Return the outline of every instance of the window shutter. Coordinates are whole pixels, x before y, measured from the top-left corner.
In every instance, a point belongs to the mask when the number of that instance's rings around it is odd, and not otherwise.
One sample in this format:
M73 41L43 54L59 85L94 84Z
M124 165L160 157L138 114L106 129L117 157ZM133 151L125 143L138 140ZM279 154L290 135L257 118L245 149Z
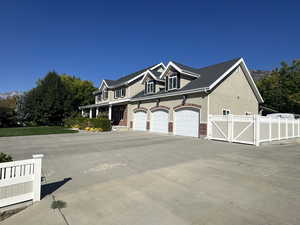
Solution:
M123 93L123 97L127 96L126 95L126 88L124 87Z
M154 79L153 84L153 92L156 93L156 81Z
M178 72L177 77L177 87L179 90L180 86L180 74Z
M147 93L147 82L145 82L145 91L144 91L146 95Z
M168 91L168 77L166 77L165 84L165 91Z
M114 98L116 98L116 94L117 90L114 90Z

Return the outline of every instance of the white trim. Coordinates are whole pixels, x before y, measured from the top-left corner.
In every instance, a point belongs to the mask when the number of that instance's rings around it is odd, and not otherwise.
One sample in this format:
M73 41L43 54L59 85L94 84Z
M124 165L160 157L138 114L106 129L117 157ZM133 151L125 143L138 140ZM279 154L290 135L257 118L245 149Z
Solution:
M104 81L106 80L102 80L101 84L99 88L100 91L104 82L105 86L106 85L106 87L108 87L107 83Z
M251 75L251 74L248 69L243 59L244 58L240 58L237 62L226 71L214 82L209 86L210 91L211 90L226 77L229 73L239 65L241 64L241 66L245 69L246 73L245 74L248 79L247 80L249 81L250 85L252 88L260 104L264 102L262 97L259 92Z
M210 89L206 88L196 88L198 89L194 89L185 91L180 91L180 90L175 92L167 93L151 96L145 96L133 99L131 99L132 102L136 102L136 101L152 99L168 97L181 95L186 94L190 94L195 93L208 91Z
M144 76L141 81L140 83L143 84L144 81L148 74L150 74L150 75L154 80L164 82L166 81L162 80L161 80L156 77L150 70L148 70L143 73L144 75Z
M249 71L245 62L243 58L241 58L242 62L243 67L244 66L249 78L250 78L251 82L253 86L253 87L257 93L260 101L262 101L259 103L263 103L264 101L254 81L252 76L251 75L250 71Z
M237 62L226 71L216 80L208 87L211 89L212 89L221 81L235 68L241 63L242 59L239 59Z
M162 79L165 74L171 66L176 70L181 73L184 74L195 77L198 77L196 78L200 77L200 75L186 70L184 70L179 67L174 63L171 61L170 61L167 66L164 72L161 74L160 79Z
M182 70L176 65L171 61L170 61L167 66L164 72L161 74L160 79L162 79L165 74L171 66L179 72L182 73Z
M150 68L150 70L152 70L160 66L163 66L165 70L166 68L166 67L163 63L163 62L160 63Z
M125 98L127 99L124 99L116 101L108 102L108 105L111 105L119 103L126 102L130 100L130 98Z
M128 81L123 84L128 84L142 76L146 75L145 74L149 69L140 74ZM158 64L153 67L151 67L150 70L151 70L161 65L165 68L165 66L162 62Z

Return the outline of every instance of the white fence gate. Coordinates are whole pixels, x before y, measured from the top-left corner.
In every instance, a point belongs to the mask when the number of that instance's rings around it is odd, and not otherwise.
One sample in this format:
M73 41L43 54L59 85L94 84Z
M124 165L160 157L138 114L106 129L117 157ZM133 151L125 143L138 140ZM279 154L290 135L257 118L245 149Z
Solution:
M256 115L251 116L237 115L209 115L208 130L208 138L210 139L221 140L231 142L250 144L259 146L260 143L270 141L286 139L300 137L300 119L289 119L273 118Z
M0 207L2 207L26 201L31 200L36 201L40 201L41 187L41 169L42 159L43 155L33 155L33 159L24 160L2 163L0 163Z

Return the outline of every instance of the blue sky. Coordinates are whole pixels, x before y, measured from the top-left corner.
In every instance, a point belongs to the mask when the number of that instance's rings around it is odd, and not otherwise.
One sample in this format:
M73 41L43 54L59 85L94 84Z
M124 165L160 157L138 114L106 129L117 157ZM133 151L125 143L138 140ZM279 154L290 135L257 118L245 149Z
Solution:
M97 87L103 78L112 79L135 71L152 64L174 60L190 66L200 67L242 56L250 68L269 70L278 66L281 61L289 61L299 57L300 49L300 31L299 27L300 17L300 1L155 1L75 1L42 1L17 1L0 1L0 92L16 90L25 91L35 86L36 80L43 77L49 70L55 70L60 73L66 73L78 76L83 79L93 81Z

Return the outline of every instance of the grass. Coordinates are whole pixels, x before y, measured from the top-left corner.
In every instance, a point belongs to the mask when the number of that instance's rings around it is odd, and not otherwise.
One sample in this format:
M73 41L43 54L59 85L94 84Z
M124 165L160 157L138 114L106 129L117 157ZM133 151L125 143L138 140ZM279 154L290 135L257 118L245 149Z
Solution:
M72 133L77 133L78 131L71 130L63 127L53 126L44 126L42 127L29 127L9 128L0 128L0 137L22 136L39 135L57 134Z

